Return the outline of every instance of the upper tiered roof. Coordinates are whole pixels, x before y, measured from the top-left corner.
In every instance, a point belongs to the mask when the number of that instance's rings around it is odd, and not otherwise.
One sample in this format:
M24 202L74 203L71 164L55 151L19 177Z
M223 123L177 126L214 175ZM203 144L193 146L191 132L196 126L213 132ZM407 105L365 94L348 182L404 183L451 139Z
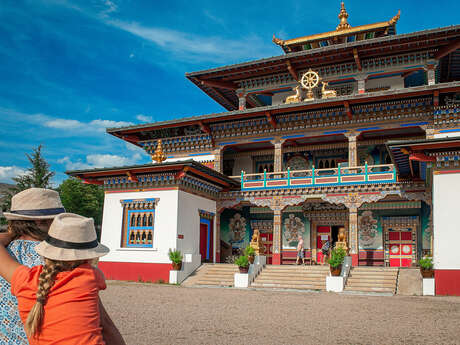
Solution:
M339 16L340 22L336 29L337 30L297 38L286 40L284 40L277 38L273 34L273 42L281 47L287 53L313 49L343 43L347 43L392 35L396 34L396 24L400 17L400 11L392 18L387 21L353 27L348 23L348 14L342 1Z

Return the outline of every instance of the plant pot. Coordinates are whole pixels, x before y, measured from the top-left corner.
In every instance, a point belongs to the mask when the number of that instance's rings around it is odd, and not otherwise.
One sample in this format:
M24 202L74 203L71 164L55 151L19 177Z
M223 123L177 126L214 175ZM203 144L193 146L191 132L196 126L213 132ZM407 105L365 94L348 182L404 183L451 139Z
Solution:
M252 256L248 256L248 260L250 264L253 264L255 259L255 256L251 255Z
M420 271L423 278L434 278L434 270L432 269L426 269L420 268Z
M239 267L239 272L242 273L248 273L249 269L249 267Z
M172 263L173 270L178 271L180 271L182 267L182 262L177 263L173 262Z
M334 267L330 267L331 276L340 276L342 267L342 265L338 265L340 266L333 268Z

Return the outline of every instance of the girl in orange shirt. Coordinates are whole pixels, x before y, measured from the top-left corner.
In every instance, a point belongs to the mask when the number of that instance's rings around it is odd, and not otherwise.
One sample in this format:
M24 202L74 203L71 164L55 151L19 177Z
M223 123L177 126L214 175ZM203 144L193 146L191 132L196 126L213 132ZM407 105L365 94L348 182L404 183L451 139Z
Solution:
M102 272L90 265L89 261L100 257L108 253L108 248L98 243L93 220L74 214L64 213L55 217L46 239L34 249L45 258L45 264L29 268L19 264L9 256L4 247L0 244L0 275L11 282L11 290L18 300L18 309L31 345L52 344L61 344L70 345L83 344L94 345L105 344L102 333L101 320L101 305L99 301L98 291L107 288Z

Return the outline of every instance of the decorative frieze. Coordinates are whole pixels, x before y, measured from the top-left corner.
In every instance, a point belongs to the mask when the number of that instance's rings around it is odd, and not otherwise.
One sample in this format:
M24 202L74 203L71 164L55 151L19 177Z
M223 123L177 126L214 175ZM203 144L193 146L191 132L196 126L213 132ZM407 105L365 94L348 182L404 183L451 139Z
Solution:
M447 106L442 106L434 107L434 128L445 128L460 127L460 104L455 104Z

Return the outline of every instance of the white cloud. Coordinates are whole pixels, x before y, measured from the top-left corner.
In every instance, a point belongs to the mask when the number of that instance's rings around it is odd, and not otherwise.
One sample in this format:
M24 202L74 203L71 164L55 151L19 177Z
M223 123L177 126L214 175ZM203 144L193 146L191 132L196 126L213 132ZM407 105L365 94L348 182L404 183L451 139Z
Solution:
M152 116L148 116L143 114L138 114L137 116L136 114L136 119L142 122L146 122L149 123L153 121L153 120Z
M259 37L254 35L243 38L239 40L227 39L216 36L205 36L158 27L148 27L135 22L128 22L112 19L105 19L104 22L108 25L113 26L149 41L177 55L180 59L219 62L219 63L259 57L268 56L279 52L270 40L263 40Z
M48 121L44 122L44 126L51 128L64 129L74 129L81 128L84 124L77 120L61 119L55 119Z
M0 166L0 182L7 183L13 183L15 182L11 179L20 175L24 175L26 172L26 170L22 168L15 166Z
M123 156L108 154L91 154L86 156L86 160L84 161L81 160L73 161L67 156L64 157L58 160L57 162L65 165L66 170L80 170L98 168L105 168L126 166L130 165L141 164L142 155L139 151L130 156Z
M122 121L118 121L106 120L98 119L90 122L89 125L91 126L98 131L105 131L106 128L122 127L134 125L134 123L130 122Z

